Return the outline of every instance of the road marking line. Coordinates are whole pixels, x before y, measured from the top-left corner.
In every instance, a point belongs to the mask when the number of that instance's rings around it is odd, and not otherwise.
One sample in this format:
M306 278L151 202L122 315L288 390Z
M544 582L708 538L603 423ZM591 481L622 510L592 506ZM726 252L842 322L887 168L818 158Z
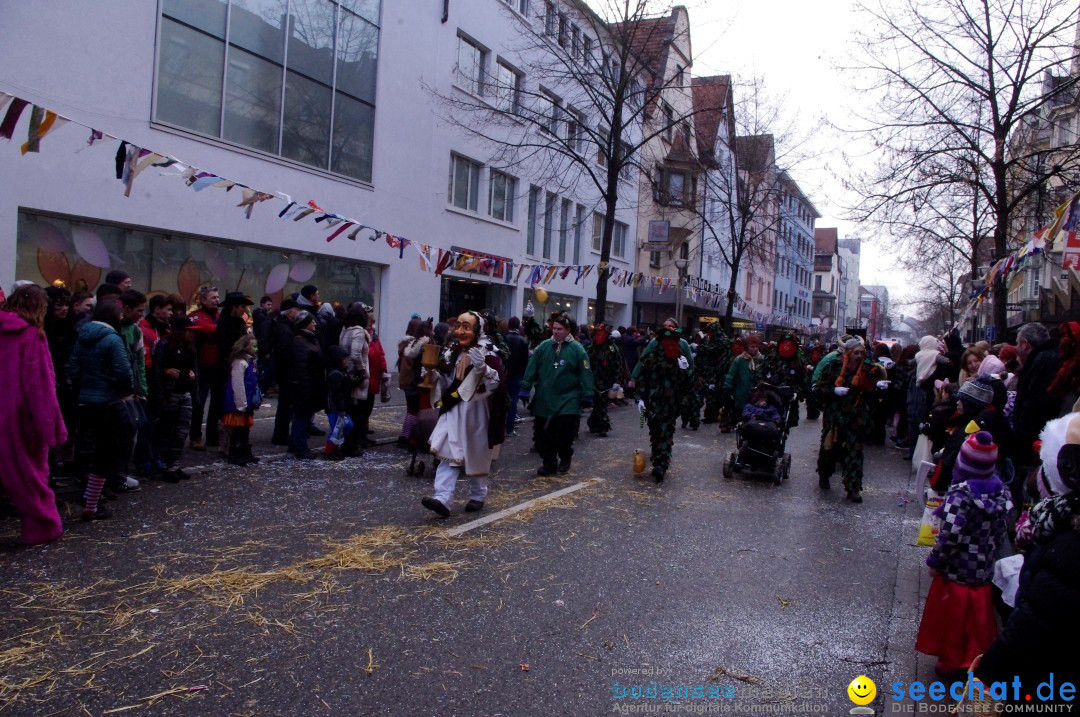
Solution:
M459 526L446 530L446 537L455 537L473 529L478 528L527 509L541 502L554 499L572 493L599 482L604 482L604 478L594 478L575 484L568 487L524 502Z

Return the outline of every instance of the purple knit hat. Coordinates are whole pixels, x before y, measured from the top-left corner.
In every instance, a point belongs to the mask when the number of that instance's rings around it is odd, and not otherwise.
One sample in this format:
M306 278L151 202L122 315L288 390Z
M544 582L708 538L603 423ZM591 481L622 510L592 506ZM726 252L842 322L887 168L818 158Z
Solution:
M998 449L991 434L986 431L978 431L967 438L962 445L953 470L952 483L956 484L964 481L989 479L993 476L998 455Z

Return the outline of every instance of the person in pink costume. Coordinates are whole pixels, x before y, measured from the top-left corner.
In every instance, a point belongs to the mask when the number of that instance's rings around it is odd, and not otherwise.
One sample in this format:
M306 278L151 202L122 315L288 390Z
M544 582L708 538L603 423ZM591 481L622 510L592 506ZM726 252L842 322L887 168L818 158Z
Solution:
M35 284L18 288L3 305L0 315L0 376L5 377L5 397L0 404L0 484L21 519L21 541L29 546L58 540L63 531L53 492L48 485L48 449L64 444L68 436L57 401L54 371L46 338L42 329L47 303L46 292Z

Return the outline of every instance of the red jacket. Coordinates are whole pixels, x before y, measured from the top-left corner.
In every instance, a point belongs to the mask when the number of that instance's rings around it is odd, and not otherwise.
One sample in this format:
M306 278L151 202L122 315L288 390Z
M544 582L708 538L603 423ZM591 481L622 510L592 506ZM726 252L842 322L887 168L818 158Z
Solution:
M164 330L153 323L147 317L140 320L138 325L144 337L145 355L145 365L148 372L151 368L153 351L160 339L164 337L167 332L167 326Z
M381 385L382 377L387 369L387 363L384 350L377 336L371 336L370 340L368 353L370 382L369 383L369 395L374 396L381 391Z
M214 369L218 366L218 352L216 338L217 318L219 314L217 310L212 314L201 309L189 313L189 317L193 319L191 329L195 336L196 349L198 356L199 367Z

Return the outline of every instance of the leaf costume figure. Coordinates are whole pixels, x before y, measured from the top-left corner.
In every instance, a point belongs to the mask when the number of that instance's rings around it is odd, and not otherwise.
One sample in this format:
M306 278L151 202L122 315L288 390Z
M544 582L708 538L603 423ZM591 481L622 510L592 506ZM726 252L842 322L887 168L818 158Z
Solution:
M795 334L786 333L768 355L762 377L766 381L774 385L789 386L794 389L796 400L792 401L788 418L788 426L798 426L799 402L805 398L808 392L808 383L806 371L806 360Z
M861 497L863 470L863 440L872 420L872 396L878 382L887 379L884 369L870 360L860 339L854 338L845 343L843 359L826 365L815 388L823 403L822 434L818 460L819 488L829 489L829 479L839 463L847 499L857 503L862 501Z
M639 398L644 405L644 414L649 425L651 446L652 475L658 484L663 480L670 465L675 422L679 416L682 398L692 385L694 378L694 361L688 343L681 338L681 333L676 327L674 320L668 318L661 333L646 346L633 372L633 377Z
M615 341L610 340L608 327L601 323L594 328L592 342L587 349L595 384L593 404L587 424L590 432L605 436L612 429L608 411L608 399L607 392L614 384L620 384L624 381L626 370L621 350Z
M704 415L703 424L716 423L719 419L721 404L721 389L730 360L730 347L729 342L723 331L718 329L717 324L713 323L706 327L704 340L699 344L695 360L695 372L700 381L702 394L704 399Z

